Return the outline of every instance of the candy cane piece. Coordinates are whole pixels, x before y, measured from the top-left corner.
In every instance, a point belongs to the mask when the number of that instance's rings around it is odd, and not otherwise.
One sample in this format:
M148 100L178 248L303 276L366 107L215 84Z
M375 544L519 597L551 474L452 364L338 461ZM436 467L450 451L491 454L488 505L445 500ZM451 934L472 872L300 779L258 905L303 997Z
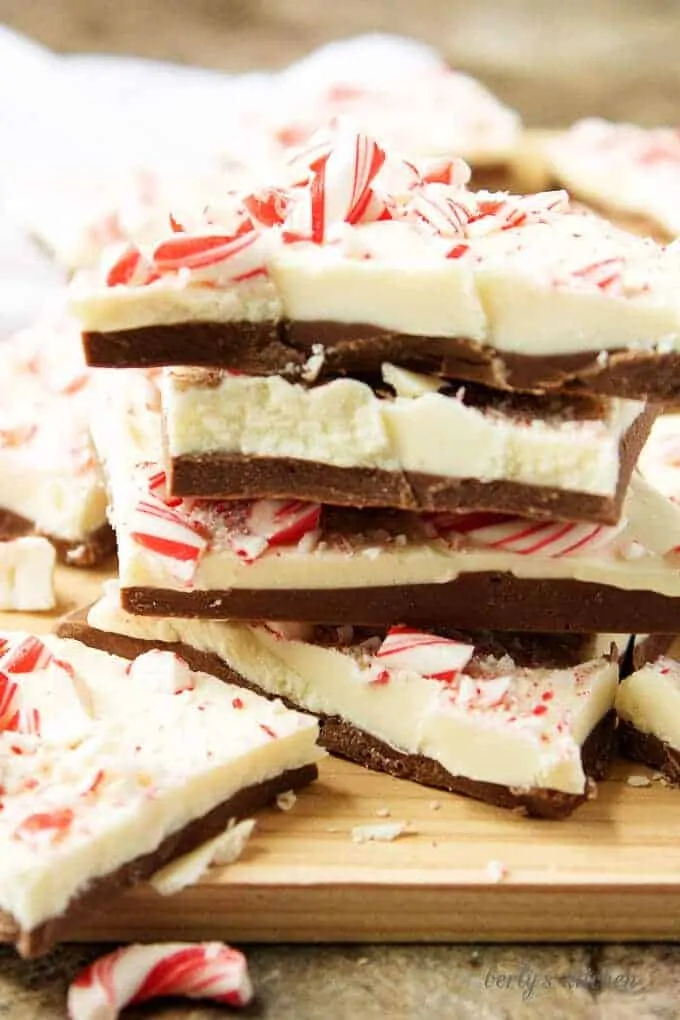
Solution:
M19 709L19 696L18 685L14 682L4 673L0 671L0 732L10 729L14 729L14 722L18 715Z
M141 286L150 283L159 278L153 267L144 256L140 249L135 244L128 244L108 270L105 281L107 287L124 286Z
M554 559L577 553L587 548L595 548L610 543L622 527L609 527L593 524L531 521L527 519L491 513L474 513L459 515L433 515L432 522L440 534L452 533L463 535L474 544L504 552L511 552L523 555L542 554Z
M253 219L264 226L269 227L282 224L286 218L286 214L290 201L290 193L281 188L269 187L247 195L243 199L243 204Z
M269 546L287 545L296 543L307 534L317 529L319 525L321 514L321 504L309 503L293 500L289 501L275 500L258 500L251 504L247 518L247 525L252 534L267 541Z
M198 270L220 265L220 275L237 283L267 271L266 248L261 232L250 229L245 233L233 236L210 235L206 236L194 236L178 235L158 245L154 250L153 261L161 273L175 272L181 269Z
M47 646L37 637L33 635L26 635L15 645L10 646L9 650L5 651L0 659L0 669L7 673L18 674L23 674L46 668L54 658Z
M356 223L360 220L371 197L370 185L385 161L385 153L374 140L364 134L342 135L314 176L311 187L312 241L322 243L326 236L329 225L336 222Z
M171 561L173 570L180 579L187 581L192 580L200 558L207 548L208 541L200 527L189 521L175 509L169 507L152 497L138 503L132 515L130 536L133 541L152 552Z
M173 508L181 506L183 501L181 497L170 497L167 493L167 476L165 471L154 466L152 469L147 483L149 494L167 506Z
M463 187L469 183L471 176L471 170L468 164L461 158L440 157L427 160L420 163L420 172L424 183L438 183L458 187Z
M434 229L440 236L447 237L464 236L466 225L472 217L472 210L461 201L435 185L414 190L410 206L411 213Z
M395 626L390 629L375 655L380 667L390 669L399 669L413 671L425 677L449 681L468 664L474 653L474 646L420 631L404 626Z
M120 949L97 960L77 976L68 991L67 1003L70 1020L116 1020L124 1006L164 996L182 996L192 999L208 999L234 1007L247 1005L252 999L253 992L244 955L220 942L198 944L176 943L149 945L134 945Z

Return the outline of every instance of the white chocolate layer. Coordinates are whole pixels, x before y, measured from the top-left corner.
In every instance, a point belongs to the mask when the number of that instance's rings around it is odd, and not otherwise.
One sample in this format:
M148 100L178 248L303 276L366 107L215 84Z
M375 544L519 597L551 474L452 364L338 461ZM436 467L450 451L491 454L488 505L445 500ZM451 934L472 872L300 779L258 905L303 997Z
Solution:
M56 555L54 547L46 539L37 537L25 537L0 543L0 610L11 611L40 611L53 609L55 604L54 573Z
M242 676L272 696L289 698L294 704L315 714L336 715L403 752L431 756L454 775L516 787L542 787L582 794L585 784L579 749L595 725L612 708L618 675L617 664L598 658L572 669L521 669L507 659L488 660L478 683L481 689L480 702L468 702L463 694L471 679L463 673L457 682L450 685L405 669L388 670L388 682L371 683L371 667L377 659L364 648L343 649L283 638L265 627L209 621L136 617L122 611L112 589L90 611L87 622L95 628L155 642L181 642L217 656ZM483 707L485 684L507 678L507 691L498 705ZM593 655L609 650L613 635L603 635L593 643Z
M396 397L379 397L368 385L351 379L341 379L310 389L275 376L259 377L223 373L217 383L195 384L192 370L175 369L164 376L163 405L168 457L217 453L302 459L343 468L370 468L393 472L417 472L460 479L501 480L606 496L615 495L619 477L619 443L645 406L641 402L612 400L600 421L561 418L525 420L497 411L466 406L463 399L437 393L441 380L408 372L391 365L383 365L383 376L396 390Z
M662 656L654 663L648 664L622 680L616 699L616 708L618 715L643 733L651 734L680 751L680 663Z
M242 789L315 761L322 755L315 743L318 729L313 720L246 691L226 685L205 674L193 674L169 653L141 657L131 669L126 661L50 635L43 640L50 651L73 668L73 677L53 663L26 674L12 674L23 703L39 709L42 737L9 731L0 733L0 776L3 788L0 818L0 904L26 931L66 910L70 900L97 878L112 873L127 862L155 850L165 837L203 816ZM14 633L3 635L13 643L22 636ZM173 687L173 669L182 682ZM24 753L12 753L18 745Z

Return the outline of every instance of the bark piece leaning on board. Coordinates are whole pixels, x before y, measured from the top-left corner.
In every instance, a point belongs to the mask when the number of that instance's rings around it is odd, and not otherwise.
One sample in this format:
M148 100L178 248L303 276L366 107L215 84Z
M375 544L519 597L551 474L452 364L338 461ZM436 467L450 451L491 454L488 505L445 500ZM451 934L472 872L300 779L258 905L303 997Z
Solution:
M5 631L1 636L0 675L2 682L2 725L0 755L3 784L0 818L0 905L15 921L14 941L22 955L38 955L67 934L69 922L81 911L148 877L170 861L223 831L230 819L247 815L288 789L300 787L315 778L321 752L316 743L319 728L311 717L290 711L281 704L223 684L207 674L195 673L173 653L153 651L130 662L72 641Z
M315 627L281 623L254 625L193 620L139 618L122 611L114 587L87 613L65 618L57 632L129 657L156 646L175 650L193 665L320 717L321 742L330 752L390 774L541 817L563 818L588 797L590 780L604 777L613 739L613 700L618 679L617 636L470 634L458 631L418 632L403 626L384 631L349 627ZM621 650L626 648L627 635L619 635Z

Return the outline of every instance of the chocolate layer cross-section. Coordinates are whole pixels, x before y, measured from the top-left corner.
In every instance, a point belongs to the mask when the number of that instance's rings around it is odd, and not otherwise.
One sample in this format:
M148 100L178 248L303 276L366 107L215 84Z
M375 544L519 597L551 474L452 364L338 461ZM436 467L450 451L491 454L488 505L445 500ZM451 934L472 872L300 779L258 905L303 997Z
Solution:
M661 771L668 781L680 787L680 664L675 660L665 656L661 656L654 661L643 666L623 681L616 697L616 710L619 717L619 742L624 755Z
M44 950L78 909L93 899L144 879L169 860L223 831L231 817L253 810L283 790L313 780L321 752L316 743L319 728L310 716L288 711L282 704L224 684L204 673L193 673L185 662L167 651L153 651L130 662L72 641L10 632L0 635L0 765L2 776L0 823L0 907L15 919L17 947L26 954Z
M253 625L191 620L142 619L123 612L112 589L87 615L68 618L59 625L60 633L74 635L90 644L131 656L152 645L174 650L196 666L319 716L322 744L333 753L401 777L544 817L563 817L588 796L588 779L603 776L612 744L612 707L618 676L615 647L626 643L626 635L567 636L470 634L441 629L436 633L397 626L379 632L362 628L273 624Z
M306 373L320 360L320 372L378 372L383 361L500 388L541 391L569 384L620 396L670 400L680 393L680 260L676 251L620 231L595 216L573 211L563 191L521 196L468 190L466 166L453 159L434 172L386 151L372 138L342 129L312 145L289 164L285 180L235 196L218 211L150 244L109 253L100 270L74 280L71 305L82 324L88 363L107 366L194 365L230 368L258 374Z
M359 507L376 506L418 510L492 510L616 524L628 481L655 414L641 402L591 397L538 397L497 393L476 385L445 384L441 378L414 373L386 363L374 384L345 377L310 387L274 376L264 377L198 369L166 370L163 385L163 406L171 495L229 498L288 498Z
M423 626L456 623L470 629L561 631L674 632L680 603L680 506L649 485L637 471L633 476L620 522L616 526L540 521L488 513L419 515L401 511L350 510L306 503L264 500L254 502L183 500L166 496L163 471L152 465L139 465L136 470L113 473L113 490L123 604L133 612L159 616L193 616L220 619L283 619L385 626L400 621Z
M76 329L63 321L49 319L3 343L2 356L4 390L0 411L0 539L7 540L36 533L50 538L62 560L74 565L90 566L106 558L114 549L114 536L107 520L104 478L89 435L88 411L93 379L83 362Z

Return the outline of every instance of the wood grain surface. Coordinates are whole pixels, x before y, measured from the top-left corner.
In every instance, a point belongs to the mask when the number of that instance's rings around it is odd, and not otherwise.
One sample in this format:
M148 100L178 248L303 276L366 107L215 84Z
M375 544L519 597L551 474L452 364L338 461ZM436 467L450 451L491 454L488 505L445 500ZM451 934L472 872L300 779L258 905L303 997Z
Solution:
M289 813L274 808L262 813L242 860L228 867L214 870L199 884L167 899L144 886L112 902L70 932L73 941L229 938L238 942L487 941L655 940L680 938L680 792L655 781L642 788L627 785L628 775L651 775L641 767L619 762L610 781L600 784L598 797L563 822L541 822L375 773L340 760L328 759L322 766L319 782L301 794ZM96 598L105 573L59 569L60 612ZM354 843L352 828L387 821L404 822L407 830L392 842ZM56 614L0 614L0 626L49 631ZM492 860L508 871L500 883L494 880ZM8 928L0 917L0 940L7 938Z

